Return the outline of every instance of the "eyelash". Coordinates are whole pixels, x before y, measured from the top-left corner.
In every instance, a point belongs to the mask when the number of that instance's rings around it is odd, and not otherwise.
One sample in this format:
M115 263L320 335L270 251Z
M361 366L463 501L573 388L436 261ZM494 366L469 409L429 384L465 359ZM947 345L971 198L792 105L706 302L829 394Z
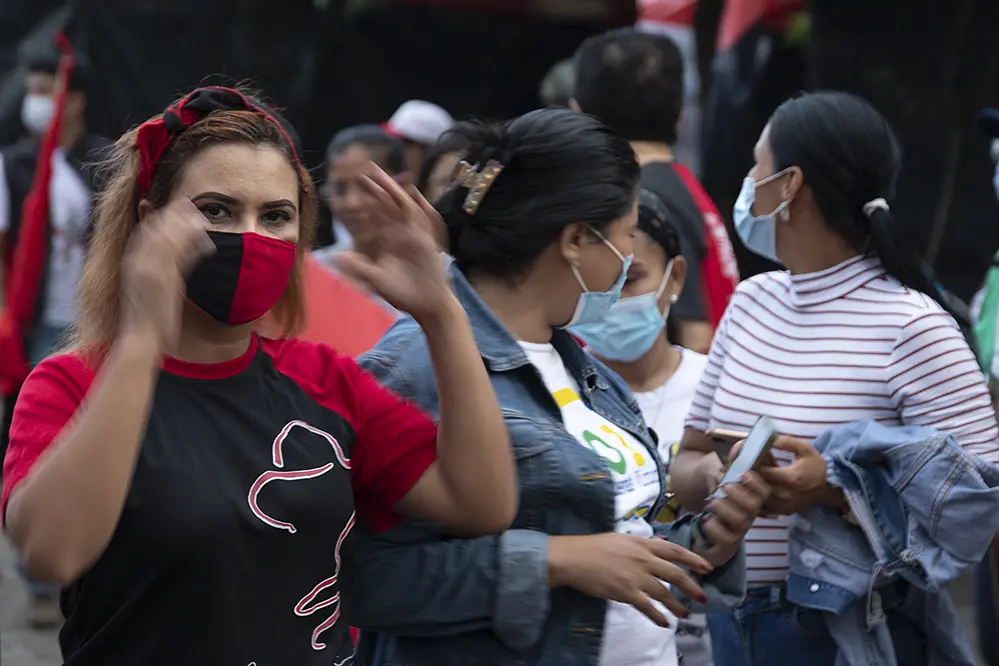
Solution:
M231 217L231 213L225 205L212 203L202 206L200 209L203 215L210 221L214 222L218 220L223 216L227 217ZM272 210L265 214L265 223L272 226L281 226L291 221L292 216L285 211L277 210ZM266 219L271 216L277 216L277 219ZM208 211L218 211L218 214L213 214Z

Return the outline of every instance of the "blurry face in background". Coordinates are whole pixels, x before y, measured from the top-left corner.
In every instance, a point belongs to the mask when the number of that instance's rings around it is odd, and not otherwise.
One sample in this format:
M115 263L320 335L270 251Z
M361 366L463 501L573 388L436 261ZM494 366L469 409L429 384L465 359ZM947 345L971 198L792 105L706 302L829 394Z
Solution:
M22 105L22 123L32 134L39 135L45 131L54 112L54 97L56 85L56 76L46 72L28 72L25 79L26 92ZM82 121L85 109L86 102L84 93L80 91L70 91L67 96L63 120L64 125L76 124Z
M362 145L352 145L333 157L329 163L327 177L328 201L334 215L344 226L353 239L355 249L372 257L377 255L376 234L369 224L368 212L374 200L361 188L360 181L371 161L375 161L375 155Z
M425 148L424 144L411 140L405 139L404 158L405 168L410 174L418 174L422 163Z
M458 164L462 157L461 153L445 153L438 158L430 174L427 184L427 190L424 194L428 201L433 202L437 201L453 184Z

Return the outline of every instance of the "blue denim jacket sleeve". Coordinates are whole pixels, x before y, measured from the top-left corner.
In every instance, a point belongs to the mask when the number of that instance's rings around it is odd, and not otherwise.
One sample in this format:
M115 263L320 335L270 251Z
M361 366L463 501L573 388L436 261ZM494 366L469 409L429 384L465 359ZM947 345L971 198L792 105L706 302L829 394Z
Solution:
M705 613L737 607L741 604L747 594L746 561L745 550L743 545L731 560L705 577L693 574L694 579L703 589L708 599L707 604L701 604L685 599L685 603L696 613ZM687 549L691 548L693 536L692 529L693 516L687 515L670 524L656 523L655 528L656 535ZM675 594L680 591L674 588Z
M510 648L526 648L538 642L549 611L550 597L548 582L548 534L526 530L508 530L502 534L474 539L445 539L431 527L408 521L384 535L370 536L358 531L352 601L348 604L354 621L360 628L385 630L398 635L432 636L461 633L489 627ZM437 392L432 368L421 331L410 319L397 323L376 348L360 359L361 366L388 388L435 416L438 412Z
M458 634L488 628L504 643L515 650L530 647L539 639L549 611L548 564L548 534L526 530L509 530L500 535L466 539L406 542L381 535L370 539L362 535L357 544L350 598L346 604L352 623L362 629L389 632L393 634L424 637Z

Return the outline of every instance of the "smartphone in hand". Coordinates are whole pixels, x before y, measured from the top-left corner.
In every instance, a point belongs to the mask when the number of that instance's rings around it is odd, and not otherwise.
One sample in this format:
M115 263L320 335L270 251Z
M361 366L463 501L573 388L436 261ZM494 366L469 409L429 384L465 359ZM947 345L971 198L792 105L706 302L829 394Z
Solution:
M743 444L736 457L730 464L719 485L719 492L727 484L737 482L744 473L758 469L765 461L767 456L779 434L773 421L767 416L761 416L754 425L750 432L745 436Z

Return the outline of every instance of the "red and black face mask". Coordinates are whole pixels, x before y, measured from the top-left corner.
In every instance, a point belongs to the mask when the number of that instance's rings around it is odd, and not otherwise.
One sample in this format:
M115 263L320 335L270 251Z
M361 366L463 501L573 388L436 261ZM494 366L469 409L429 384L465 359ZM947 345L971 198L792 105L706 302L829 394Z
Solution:
M227 233L207 231L218 250L197 267L187 280L187 296L192 303L220 322L231 325L247 324L260 318L276 304L287 287L295 261L296 248L293 243L251 233ZM136 141L140 160L138 179L138 193L140 198L146 195L154 179L156 168L174 139L187 128L214 112L240 110L258 113L276 125L290 147L294 161L301 171L297 138L292 127L273 109L264 107L233 89L213 86L197 89L170 107L160 116L144 123L138 128ZM301 182L302 191L307 188L307 183Z
M296 248L293 243L253 233L229 233L208 231L217 250L195 269L187 279L187 296L190 301L213 318L228 325L240 325L252 322L262 317L277 303L287 287L295 259Z

